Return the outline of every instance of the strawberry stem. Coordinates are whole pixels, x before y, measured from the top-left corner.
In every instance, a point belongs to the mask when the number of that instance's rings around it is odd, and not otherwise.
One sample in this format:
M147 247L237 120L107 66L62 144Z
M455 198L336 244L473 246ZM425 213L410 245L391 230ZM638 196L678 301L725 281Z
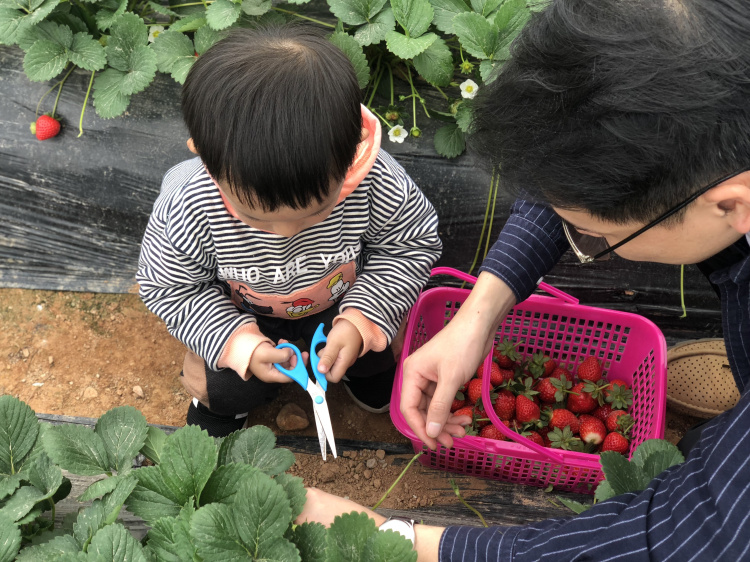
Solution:
M380 499L372 508L374 510L378 508L402 478L410 467L418 457L425 453L421 450L419 453L415 454L405 467L397 478Z
M684 265L682 263L680 273L680 292L682 312L683 312L680 318L685 318L687 315L684 296Z
M96 71L92 71L92 73L87 91L82 107L79 120L79 133L78 138L82 137L83 131L82 127L84 115L87 103L92 87Z
M74 64L59 83L59 87L54 106L52 111L51 116L56 119L56 111L63 86L65 82L69 76L76 67Z
M479 241L475 254L473 261L469 269L468 274L471 274L475 266L476 266L481 249L485 231L487 224L488 216L490 208L490 204L493 191L493 187L495 179L495 170L493 169L489 192L485 210L485 214L482 229L480 234ZM462 289L466 283L464 282L461 287Z
M450 484L459 500L463 505L469 509L475 514L477 515L481 522L486 529L488 525L482 515L464 499L460 493L459 488L454 479L450 479Z

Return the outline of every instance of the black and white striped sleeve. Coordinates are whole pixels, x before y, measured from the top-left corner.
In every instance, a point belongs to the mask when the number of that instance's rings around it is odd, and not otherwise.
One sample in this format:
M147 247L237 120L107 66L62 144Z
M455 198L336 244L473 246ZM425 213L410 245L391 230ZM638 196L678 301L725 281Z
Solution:
M355 282L342 301L341 310L353 307L378 326L386 336L388 343L392 341L406 312L413 306L419 293L427 281L432 265L439 259L442 249L442 243L438 234L438 220L435 209L399 164L382 150L368 178L372 183L370 190L369 226L363 236L363 267Z

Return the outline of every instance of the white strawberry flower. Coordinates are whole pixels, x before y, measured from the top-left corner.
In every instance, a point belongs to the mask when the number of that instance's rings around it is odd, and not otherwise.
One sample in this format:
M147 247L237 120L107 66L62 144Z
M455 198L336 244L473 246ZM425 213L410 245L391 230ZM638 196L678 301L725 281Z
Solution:
M400 125L396 125L389 130L388 134L390 142L403 143L405 139L408 135L408 133L404 127Z
M154 26L150 26L149 30L148 41L150 42L154 42L161 32L163 32L165 28L163 26L157 25L152 25Z
M460 88L462 97L466 99L470 99L474 98L478 90L478 86L473 80L469 79L460 84Z

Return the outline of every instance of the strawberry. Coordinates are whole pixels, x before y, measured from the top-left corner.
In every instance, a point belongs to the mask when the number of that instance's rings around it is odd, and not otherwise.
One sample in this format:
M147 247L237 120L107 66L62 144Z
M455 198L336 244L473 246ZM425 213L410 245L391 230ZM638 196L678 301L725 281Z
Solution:
M545 446L544 439L540 433L536 431L526 431L521 434L525 437L541 446Z
M503 383L504 377L501 369L498 364L493 361L490 373L490 378L491 386L494 387L498 386Z
M633 418L624 411L620 410L614 410L606 420L606 424L607 430L611 432L618 431L624 432L627 436L634 423Z
M500 370L502 377L502 382L504 383L508 383L514 379L515 374L513 370L511 369L504 369L500 368Z
M608 387L604 387L604 394L608 403L612 404L613 409L627 409L631 406L633 401L632 396L632 392L624 381L616 379L609 383Z
M479 435L480 437L498 440L504 441L506 439L505 435L501 433L499 429L493 425L490 424L481 428Z
M556 362L540 352L533 354L527 368L530 375L531 375L536 379L540 377L549 377L557 366Z
M460 391L458 391L455 396L450 409L452 413L464 407L466 403L465 395Z
M479 407L475 406L474 409L475 420L477 427L481 428L491 423L487 415L485 410Z
M573 381L573 377L570 372L566 369L558 366L553 371L550 376L551 378L561 379L564 375L567 381Z
M494 408L497 415L501 420L509 420L514 417L516 405L516 398L511 391L506 389L500 391L494 405Z
M550 447L582 452L583 450L583 442L577 437L575 437L570 427L565 427L564 429L554 428L548 435L552 446Z
M579 434L582 441L587 444L598 445L605 439L607 432L603 422L599 419L593 416L586 415L582 415L579 420Z
M610 387L614 388L616 386L621 386L625 388L625 389L629 389L630 385L626 382L620 379L613 379L608 381L610 386Z
M534 403L531 399L523 395L516 396L516 420L522 424L538 420L540 416L540 411L539 406Z
M629 448L629 440L621 434L617 432L614 432L607 434L602 444L601 452L610 451L614 451L622 454L626 454Z
M512 369L516 366L516 362L521 358L518 352L515 348L515 343L509 340L500 343L493 354L500 367L506 369Z
M543 427L537 432L541 435L543 442L543 446L547 447L551 447L551 442L548 435L552 429L553 428L547 427Z
M580 380L585 381L596 382L600 380L602 376L602 368L598 359L592 355L584 359L577 369L577 375Z
M579 420L570 410L560 408L562 409L558 409L552 410L551 416L548 424L550 428L554 428L563 429L567 426L569 426L574 434L579 432Z
M473 418L474 412L473 407L469 406L467 406L457 410L452 414L455 416L468 416L469 418ZM467 424L465 425L469 425L471 424Z
M52 116L45 114L37 118L36 122L31 124L31 132L35 135L38 140L43 141L55 137L60 132L61 126L60 122Z
M599 418L602 422L606 422L609 415L613 410L611 404L604 404L593 411L592 414L593 416Z
M567 407L571 412L580 414L592 412L598 405L597 401L591 396L591 394L584 391L584 387L585 383L577 383L571 390L567 400Z
M535 388L539 393L539 397L541 402L549 404L553 403L557 401L555 394L559 391L552 383L551 380L556 380L558 379L542 378L538 382Z
M467 389L467 393L468 399L471 404L475 404L480 399L482 391L482 379L477 378L470 380Z

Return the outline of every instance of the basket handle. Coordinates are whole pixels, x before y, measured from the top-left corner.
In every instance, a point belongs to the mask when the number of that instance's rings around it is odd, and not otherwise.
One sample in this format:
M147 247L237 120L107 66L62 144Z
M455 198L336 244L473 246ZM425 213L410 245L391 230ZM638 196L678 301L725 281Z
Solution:
M439 275L447 275L455 277L463 281L473 284L476 284L477 278L473 276L456 269L449 267L436 267L431 270L430 275L432 277Z
M498 417L492 406L490 394L490 379L489 374L492 361L492 354L489 354L485 360L484 369L488 376L482 377L482 397L483 405L488 404L484 409L493 425L507 438L530 449L535 452L553 461L563 464L566 462L562 454L549 448L539 445L507 427Z
M577 305L580 300L567 293L550 285L543 281L541 277L537 285L539 289L543 290L549 294L558 298L567 303Z

